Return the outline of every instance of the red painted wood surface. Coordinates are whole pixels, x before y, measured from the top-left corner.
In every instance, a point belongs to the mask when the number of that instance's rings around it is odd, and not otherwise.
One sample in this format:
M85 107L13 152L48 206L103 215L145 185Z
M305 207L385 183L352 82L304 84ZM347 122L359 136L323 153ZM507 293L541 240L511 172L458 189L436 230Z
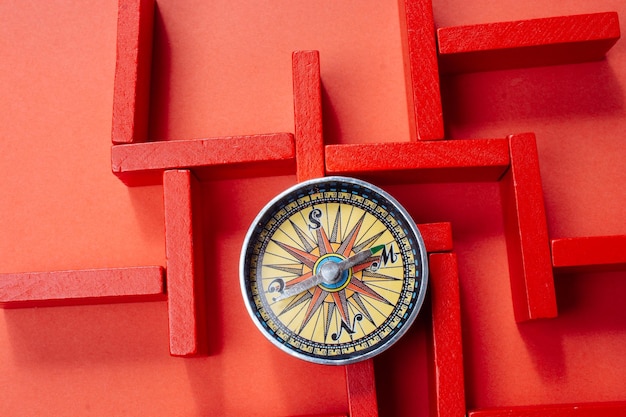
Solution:
M501 184L507 243L512 299L516 321L520 322L535 319L557 317L556 301L550 256L546 218L536 142L534 134L510 135L511 165Z
M382 179L395 182L498 180L503 172L508 171L502 183L502 193L513 209L510 211L507 208L505 217L508 219L506 233L514 248L508 253L512 261L512 268L521 274L511 273L514 284L522 282L522 291L516 293L517 285L513 285L513 302L527 307L530 318L536 318L547 312L548 317L553 311L551 283L546 272L545 249L552 242L552 261L557 271L567 267L561 265L575 262L572 257L578 250L589 245L593 246L585 253L579 253L584 262L595 268L595 262L614 264L622 259L618 253L616 256L612 252L598 252L609 240L594 240L595 238L576 238L573 244L568 239L555 239L550 242L543 230L545 225L540 178L538 177L538 160L534 144L524 140L514 142L512 139L509 158L509 143L501 139L497 145L481 148L486 142L482 141L452 141L441 145L427 144L423 147L413 145L379 143L369 147L369 145L357 145L351 149L348 145L339 144L331 145L326 149L335 153L331 156L324 156L329 165L332 165L336 171L358 176L373 176L377 181ZM194 172L176 170L172 177L164 182L166 208L166 222L174 222L174 226L167 228L169 247L177 248L181 244L181 253L173 256L180 259L187 257L193 264L196 255L193 251L202 240L198 241L199 234L193 230L200 225L192 218L199 213L198 209L192 209L195 200L192 191L194 174L201 179L237 178L247 175L258 176L298 172L298 179L303 178L310 174L301 174L295 169L303 157L314 157L301 152L304 148L299 148L298 119L295 122L295 141L291 134L284 134L288 139L278 139L271 145L264 143L256 143L255 140L266 135L240 136L231 138L200 139L195 141L163 142L157 144L122 145L113 147L113 168L118 170L117 174L129 184L139 185L162 182L162 173L166 170L189 167ZM88 410L92 407L94 415L109 415L113 412L105 408L111 403L112 394L108 398L100 396L101 383L109 381L115 375L116 368L131 369L128 372L139 380L137 385L130 379L129 386L132 385L132 400L143 399L142 407L161 401L155 397L162 393L162 413L167 413L165 405L178 401L179 407L190 406L189 413L215 414L215 409L222 406L222 403L228 395L232 395L252 372L248 369L241 371L241 357L234 358L230 363L226 359L232 353L226 348L219 352L219 358L212 357L191 361L191 365L182 365L184 378L177 374L176 364L169 362L170 359L141 354L131 358L124 356L126 352L107 353L102 358L96 357L92 364L99 365L106 363L107 366L93 366L95 372L99 371L96 368L111 368L99 375L100 379L89 376L89 385L98 395L93 396L95 400L90 405L87 399L82 405ZM554 26L548 26L544 36L535 35L516 39L516 33L513 29L508 52L496 48L484 53L495 53L495 57L490 55L486 59L477 59L480 63L467 58L464 52L452 53L450 56L460 60L461 69L467 64L486 65L485 69L496 69L504 61L517 66L545 64L540 59L565 59L565 62L579 62L581 59L597 59L605 53L614 40L615 28L620 29L616 20L612 20L611 12L597 15L611 17L594 26L588 23L597 17L587 15L588 27L582 25L577 28L581 30L575 34L571 29L576 27L571 25L578 17L564 17L563 33L575 40L569 43L554 43L554 39L550 38L555 32L550 31ZM91 362L92 358L81 357L79 360L52 360L43 353L52 353L55 356L54 348L38 350L33 347L38 344L36 339L32 344L19 339L29 334L28 331L23 332L22 327L31 328L39 326L38 321L28 321L29 317L9 315L10 313L24 313L23 311L6 312L7 334L11 337L4 347L8 346L10 366L2 371L8 370L4 390L25 386L16 401L9 395L9 401L20 402L22 407L13 405L13 410L26 407L36 402L44 402L52 398L37 397L37 401L32 401L35 395L44 394L47 388L65 388L68 383L79 386L72 378L61 379L59 369L78 364L80 371L71 375L79 378L84 372L84 365ZM117 30L118 32L133 36L134 33L138 38L136 51L132 39L128 42L121 36L119 46L131 55L118 55L118 66L116 70L115 96L114 96L114 128L113 128L113 143L126 143L145 139L145 133L141 133L144 125L143 121L149 106L146 100L141 104L141 100L145 100L144 93L136 93L147 77L140 75L147 72L138 68L141 61L145 60L148 42L143 28L149 20L142 20L137 15L122 18L122 12L127 16L130 9L124 11L120 7L120 21L130 22L128 26ZM455 373L450 370L458 366L459 356L454 355L455 352L464 352L457 346L460 345L460 331L455 330L461 324L456 319L448 320L448 317L457 317L452 287L444 290L452 294L452 299L437 296L437 291L443 291L442 288L433 288L433 348L435 349L436 367L441 372L434 375L433 389L440 394L429 404L434 413L445 415L448 413L455 415L461 407L462 385L457 379L464 376L462 371ZM585 383L592 391L597 384L581 381L579 386L562 377L570 372L571 352L577 349L569 343L570 333L578 332L576 325L563 324L564 321L555 320L546 322L554 327L558 336L559 346L536 347L538 340L544 341L548 339L535 339L532 332L526 332L521 342L523 351L526 353L526 347L536 366L525 369L517 363L527 358L508 358L501 355L502 367L512 363L513 369L527 371L519 374L520 378L534 379L537 386L545 387L547 391L554 387L554 394L546 394L545 398L555 398L574 388L581 395L592 395L584 392ZM436 62L419 59L415 60L408 56L407 63L407 74L410 75L409 101L411 110L415 115L414 139L440 139L442 135L436 133L442 117L437 113L437 103L429 105L429 100L439 100L433 94L436 91L433 76L436 76ZM407 36L405 48L420 58L436 56L431 50L426 54L433 37L427 32L432 31L432 11L428 1L400 2L401 20ZM624 403L577 404L580 405L512 407L511 408L476 410L469 415L624 415ZM597 119L601 122L608 119L619 124L619 118L614 115L619 114L623 103L608 101L607 107L592 110L585 108L585 105L572 105L564 115L556 111L547 115L555 119L568 115L568 123L559 125L559 130L571 132L579 127L580 120L587 118L569 117L573 115L596 117L600 111L602 117ZM119 184L116 183L111 187L107 179L96 176L98 180L98 194L127 197L127 192L132 200L133 208L140 209L137 213L119 213L120 216L159 217L154 213L162 209L158 207L155 210L144 193L137 190L119 192ZM450 223L420 225L429 251L447 251L452 249ZM509 27L513 23L519 23L521 26L532 24L531 27L540 28L546 22L563 18L541 19L533 24L533 21L506 22L492 27L488 25L473 25L470 35L461 41L467 40L468 45L485 44L472 36L483 36L486 33L491 36L498 33L497 29ZM491 394L489 388L478 388L471 385L468 392L468 403L483 402L506 404L500 400L504 390L498 387L498 394ZM482 382L481 377L473 377L487 385L491 383L497 384L500 380L491 378L492 375L506 380L506 371L493 366L488 360L479 364L468 363L474 367L473 373L480 373L478 367L486 363L492 367L485 371ZM601 69L612 74L601 73L598 82L620 85L620 60L608 62ZM234 207L232 217L225 216L215 221L232 220L236 216L253 217L253 210L247 200L255 198L249 193L248 198L240 198L241 206ZM364 385L370 384L370 388L363 390L354 390L372 396L373 374L371 372L354 373L352 377L347 379L349 384L351 379L353 384ZM173 43L166 46L172 47L172 51L162 51L167 65L171 60L175 65L170 69L174 80L177 75L174 69L181 69L176 57L185 53L179 49L180 44ZM452 256L433 256L432 270L433 284L438 271L448 270L449 274L453 273L450 268ZM486 236L472 236L478 239L476 242L465 242L460 238L458 246L468 258L463 260L466 267L473 262L485 261L470 257L472 251L467 248L473 244L479 245L485 243L478 241ZM488 346L482 344L486 340L472 336L467 343L471 358L472 350L485 349L485 355L501 354L500 350L490 351ZM477 320L484 325L491 325L489 318L482 317L485 311L466 306L464 313L473 320ZM207 394L202 385L210 378L223 377L224 391L216 390ZM273 378L280 379L297 366L276 361L282 374L265 375L264 383ZM190 267L181 261L170 262L168 251L168 283L171 275L174 277L176 269L182 270ZM241 197L240 191L246 189L240 182L234 181L228 185L232 186L228 193L222 193L228 197ZM190 307L199 299L194 296L187 296L186 303L179 304L184 306L177 312L185 315L194 308ZM191 339L191 343L199 343L200 334L194 334L191 329L191 336L180 331L173 336ZM121 401L123 405L110 405L116 411L133 407L125 396ZM159 19L173 19L162 23L167 35L172 35L174 31L168 32L172 28L165 23L171 24L176 17L160 16ZM486 99L476 98L476 108L488 109L491 103ZM468 286L472 279L477 279L471 267L462 276ZM494 120L481 120L471 127L479 131ZM111 301L108 297L80 299L89 303ZM584 38L581 33L603 33L597 40ZM502 344L516 343L505 337L507 329L496 329L501 332ZM178 301L173 291L168 306L170 313ZM576 336L588 336L591 344L599 339L590 337L589 327ZM434 211L424 210L428 216L437 220L444 216ZM496 303L490 300L490 306L497 306L501 309L492 310L499 314L504 310L502 302ZM234 310L215 310L222 314L221 321L231 319L227 314ZM55 386L54 383L43 381L42 374L45 378L51 375L60 382ZM281 393L286 391L267 392L274 399L281 399ZM236 228L232 234L221 234L235 240L240 237ZM548 372L543 369L547 363L561 372ZM507 335L517 337L524 330L516 328ZM314 76L313 72L297 73L294 65L294 80L298 74L303 76ZM475 302L474 295L468 294L473 288L466 292L463 298ZM135 299L134 296L124 296L118 300L146 300L142 297ZM144 7L138 14L152 18L152 9L149 14ZM487 82L484 79L475 83L487 91ZM193 317L181 324L181 321L174 320L181 327L195 321ZM491 44L491 47L506 44L505 36L493 41L500 41L500 44ZM76 182L91 180L90 173L84 177L77 177ZM315 97L301 106L313 106L318 99ZM61 120L55 112L47 122ZM46 285L56 272L46 273ZM183 289L190 289L189 280L181 283ZM38 196L37 204L46 204L45 198ZM556 359L550 355L554 354L561 366L548 363ZM175 396L165 398L171 394L172 387L178 388ZM527 396L520 394L518 397L525 401L533 395L532 393ZM186 174L190 180L188 186L181 180ZM95 77L89 88L96 88L98 81ZM52 123L50 131L58 133L58 127ZM58 412L61 407L60 402L54 404L53 409ZM231 261L225 257L219 260L223 265ZM161 12L166 11L167 1L158 4L163 6ZM151 2L133 3L138 8ZM521 40L530 39L531 43L525 47ZM119 388L116 392L122 398L126 394ZM242 127L251 132L256 131L253 126ZM76 162L65 158L67 167ZM554 53L547 53L545 48L556 48ZM605 354L619 356L607 348ZM226 365L227 368L232 366L229 373L219 366ZM616 373L620 372L620 363L615 363ZM605 333L611 333L603 328L593 329ZM89 123L93 117L85 118L80 121ZM544 135L541 140L546 140L546 127L543 124ZM232 302L235 298L224 299L224 304ZM19 208L22 201L18 198L14 200ZM409 405L407 408L411 412L419 411ZM539 77L535 81L546 81L547 77ZM158 369L151 375L147 368ZM154 296L162 300L162 291ZM437 300L445 299L446 303L440 305ZM161 371L168 374L159 380ZM526 48L533 53L525 57ZM518 58L524 58L524 63L514 61ZM331 95L328 101L332 104L335 97ZM57 173L57 167L50 168L52 173ZM47 42L41 42L45 48L50 48ZM510 60L507 54L511 53L516 56ZM603 376L599 370L593 377ZM68 27L59 25L59 32ZM336 68L336 70L351 70L351 68ZM455 205L452 198L446 204ZM70 271L74 275L85 271ZM31 360L34 357L37 361L34 367ZM47 383L46 388L34 389ZM126 93L118 93L119 88L124 89ZM22 134L20 140L31 136ZM59 194L68 193L64 187ZM445 212L455 214L454 208ZM30 232L25 229L19 233L28 234ZM269 406L260 402L259 408ZM513 384L511 390L516 391L517 385ZM294 107L299 106L294 96ZM45 67L55 65L48 61ZM21 280L28 274L19 274ZM86 152L79 146L83 157ZM272 139L282 135L269 135ZM14 349L15 344L24 350ZM54 26L58 25L56 13ZM167 43L170 40L167 36L163 36ZM28 48L20 53L28 54ZM314 143L302 143L306 147ZM544 44L553 39L553 44ZM80 103L89 107L89 102ZM67 135L58 134L67 140ZM146 233L146 224L141 232ZM181 233L175 238L172 233ZM504 124L507 120L496 120ZM168 198L179 202L168 202ZM589 83L590 89L593 89L593 83ZM415 42L420 39L427 43ZM602 187L601 180L596 186ZM73 396L72 405L77 401ZM101 61L93 60L101 66ZM178 191L171 192L173 186ZM614 392L602 395L615 395ZM523 293L519 298L514 295ZM113 391L118 387L110 386ZM624 244L618 239L618 245ZM160 267L156 267L162 276ZM211 361L207 367L205 361ZM45 96L45 89L40 92ZM315 127L306 132L313 132ZM10 139L10 134L3 137ZM183 196L181 201L176 196ZM448 55L442 54L444 60ZM593 131L599 135L603 132ZM454 283L446 281L449 286ZM167 385L166 389L158 388ZM153 393L161 390L156 396ZM410 13L411 9L418 13ZM45 103L45 107L53 107ZM50 156L57 155L53 151ZM319 170L319 166L311 170ZM184 351L184 343L180 343ZM607 377L615 379L615 375ZM124 383L120 377L120 385ZM460 30L460 27L450 29ZM297 95L294 85L294 95ZM497 217L493 223L498 223ZM537 250L540 256L535 256ZM600 343L606 343L600 338ZM110 364L123 366L108 366ZM20 20L25 16L18 16ZM170 72L163 72L170 76ZM489 234L488 238L495 238ZM485 275L484 270L479 273ZM175 301L173 308L171 301ZM156 340L151 343L157 345ZM198 371L198 367L205 371ZM297 375L293 380L297 382ZM417 90L415 84L420 86ZM460 9L464 4L459 4ZM131 94L125 95L130 90ZM191 272L196 277L199 275ZM596 392L601 392L601 387Z
M470 411L467 417L620 417L626 415L626 402L599 402L595 403L566 404L560 405L540 405L490 409Z
M206 320L204 259L201 217L193 214L200 212L197 180L189 170L167 170L163 176L163 190L164 194L167 283L170 347L170 353L175 356L191 356L206 352Z
M599 236L553 239L551 242L552 264L556 270L570 271L581 270L617 270L626 268L626 235L617 235L615 236Z
M344 174L372 176L391 179L395 182L439 182L491 180L495 181L503 174L509 164L509 154L507 139L475 139L474 140L430 141L366 144L326 145L326 168L328 174Z
M293 53L292 59L293 65L293 83L295 138L295 150L297 165L296 175L299 182L324 176L324 144L322 120L322 107L319 51L298 51Z
M411 125L411 134L413 139L422 140L429 140L444 139L443 115L441 103L437 54L434 35L435 30L431 0L399 0L400 20L404 56L406 88L409 107L409 121Z
M154 13L154 0L119 0L117 28L117 55L115 73L113 104L112 133L112 143L123 143L142 142L147 140L151 65Z
M310 415L304 415L292 416L295 417L351 417L344 414L317 414L313 415L309 414Z
M123 181L132 186L160 183L163 170L181 168L192 168L200 178L241 177L251 172L255 175L271 174L275 175L293 172L294 146L293 136L288 133L275 133L244 136L224 137L204 139L151 142L112 146L112 170Z
M443 222L438 223L433 223L419 224L418 227L424 241L426 249L428 253L443 252L447 252L453 249L452 229L451 223Z
M0 307L13 308L76 305L81 304L97 304L117 302L131 302L164 300L163 268L158 266L115 268L22 273L0 274Z
M464 72L481 71L549 65L558 65L600 60L620 37L620 30L618 16L615 12L600 13L546 18L442 28L437 30L441 69L445 72Z
M429 285L432 308L432 370L431 374L433 390L431 392L431 416L442 417L460 417L465 416L465 395L461 313L459 279L456 254L452 253L430 254L429 259L430 279Z
M345 366L349 409L349 413L350 417L378 417L378 410L375 381L374 376L374 369L372 359Z

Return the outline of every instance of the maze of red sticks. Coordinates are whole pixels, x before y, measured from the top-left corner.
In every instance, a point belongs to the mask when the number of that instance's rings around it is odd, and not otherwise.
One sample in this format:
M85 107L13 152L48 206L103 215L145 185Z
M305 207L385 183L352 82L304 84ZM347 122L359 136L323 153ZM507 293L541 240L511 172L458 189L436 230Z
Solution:
M154 0L119 1L117 61L115 77L111 157L113 173L131 187L163 183L165 217L166 266L8 274L0 276L0 304L5 308L159 300L168 300L170 354L185 357L206 353L205 272L202 246L212 236L203 236L199 209L199 182L209 178L240 178L295 173L298 181L329 175L349 175L380 183L392 183L401 177L409 183L481 181L500 182L503 201L512 301L517 322L557 317L554 274L564 271L622 269L626 266L626 235L552 240L548 234L535 137L533 133L522 133L503 138L485 138L466 140L445 140L438 73L480 71L582 62L601 59L621 35L616 12L457 27L435 29L430 0L401 0L403 38L409 98L412 108L412 141L399 143L324 144L319 54L315 51L296 51L293 56L294 132L157 142L147 138ZM571 404L484 410L466 410L459 284L450 223L419 224L429 255L431 278L429 293L432 319L432 414L438 416L554 416L625 415L626 403ZM345 367L350 417L378 416L373 361L372 360Z

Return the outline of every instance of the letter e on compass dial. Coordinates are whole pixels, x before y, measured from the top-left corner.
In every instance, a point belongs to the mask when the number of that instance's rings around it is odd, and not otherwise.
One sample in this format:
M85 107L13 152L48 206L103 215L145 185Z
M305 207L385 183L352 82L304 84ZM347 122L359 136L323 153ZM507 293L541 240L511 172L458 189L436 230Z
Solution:
M369 358L385 350L401 337L415 319L423 303L427 286L428 271L423 240L414 222L406 210L390 195L378 187L360 180L343 177L327 177L298 184L277 196L261 211L251 226L245 239L240 260L240 279L244 301L252 319L262 333L277 347L299 358L321 364L348 364Z

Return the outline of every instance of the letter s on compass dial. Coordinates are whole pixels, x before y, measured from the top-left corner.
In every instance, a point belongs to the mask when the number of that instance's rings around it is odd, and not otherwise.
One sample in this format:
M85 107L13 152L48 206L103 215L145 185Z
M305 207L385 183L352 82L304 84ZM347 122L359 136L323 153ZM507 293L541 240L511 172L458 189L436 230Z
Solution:
M326 177L305 182L288 189L270 202L255 219L244 241L240 264L240 277L244 301L254 323L270 341L284 351L304 360L324 364L349 364L369 358L385 350L404 334L419 312L425 297L428 276L425 247L420 232L406 210L389 194L377 187L360 180L343 177Z

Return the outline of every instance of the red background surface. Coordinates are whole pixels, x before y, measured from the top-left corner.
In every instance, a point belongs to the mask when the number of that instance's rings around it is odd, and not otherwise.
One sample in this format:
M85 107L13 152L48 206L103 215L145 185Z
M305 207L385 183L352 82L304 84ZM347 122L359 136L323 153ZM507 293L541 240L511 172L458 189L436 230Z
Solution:
M0 408L4 415L228 415L284 415L347 412L344 369L303 363L278 351L257 332L246 313L239 291L237 264L245 231L260 208L273 196L296 181L294 176L204 182L207 273L210 356L191 359L169 357L166 302L2 310L0 322ZM8 1L0 3L0 237L0 273L165 264L162 186L128 188L111 173L110 141L116 33L117 0L85 3L66 1L35 3ZM293 130L291 51L298 49L320 50L326 143L353 143L410 140L397 3L393 1L319 1L281 3L244 1L157 1L149 136L158 141ZM460 276L467 408L625 400L626 362L626 278L623 272L558 275L556 285L559 318L516 325L513 317L499 185L494 183L386 185L419 223L451 221ZM445 130L449 139L497 137L528 131L536 132L550 238L626 234L626 166L625 135L626 44L622 39L601 62L442 77ZM425 415L428 411L427 317L422 316L403 340L375 361L380 415ZM626 5L623 1L433 1L436 27L615 10L623 21Z

